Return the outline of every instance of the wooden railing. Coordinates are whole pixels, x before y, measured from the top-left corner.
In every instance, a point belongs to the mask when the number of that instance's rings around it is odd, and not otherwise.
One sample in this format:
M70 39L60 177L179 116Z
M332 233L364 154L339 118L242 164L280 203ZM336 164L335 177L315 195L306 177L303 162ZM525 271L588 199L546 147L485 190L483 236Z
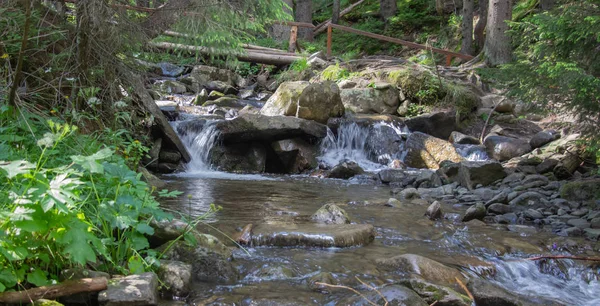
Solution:
M470 60L474 58L473 56L459 53L424 45L419 44L399 39L386 36L363 31L348 27L329 23L327 30L327 56L330 57L332 50L332 32L333 28L347 32L356 34L380 40L384 41L398 44L406 46L411 48L431 51L437 53L446 55L446 66L450 66L453 57L454 57L466 60Z

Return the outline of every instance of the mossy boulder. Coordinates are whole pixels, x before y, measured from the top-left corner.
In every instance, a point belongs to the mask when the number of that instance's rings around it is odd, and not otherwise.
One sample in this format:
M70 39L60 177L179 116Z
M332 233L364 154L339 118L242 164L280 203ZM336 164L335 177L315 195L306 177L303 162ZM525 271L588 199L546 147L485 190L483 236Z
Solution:
M560 191L561 197L568 200L579 201L584 201L595 200L600 199L600 179L593 179L589 180L576 181L570 182L563 185Z
M219 107L238 108L242 109L245 105L245 104L241 102L236 98L227 96L223 96L215 100L205 102L202 106L206 107L211 105L215 105Z
M370 114L392 114L396 113L400 103L398 90L389 84L385 83L375 84L375 86L366 88L359 88L343 89L341 92L341 99L346 109L355 113Z
M344 108L340 96L340 91L336 83L328 81L317 83L311 83L303 81L297 82L286 82L280 85L276 92L269 99L261 110L261 114L269 116L293 116L322 123L327 123L327 120L332 117L340 117L344 115Z
M313 214L311 218L317 223L330 224L350 224L351 221L348 215L343 209L338 206L334 204L325 204Z
M443 161L448 160L452 162L459 162L463 160L456 150L456 148L449 142L423 133L415 132L410 135L407 140L405 146L408 152L405 159L405 162L407 166L415 168L421 168L438 169Z
M402 281L401 284L413 290L414 291L429 304L436 302L436 305L449 306L467 306L471 305L471 300L466 296L462 295L450 288L437 285L418 278L412 278L407 280Z

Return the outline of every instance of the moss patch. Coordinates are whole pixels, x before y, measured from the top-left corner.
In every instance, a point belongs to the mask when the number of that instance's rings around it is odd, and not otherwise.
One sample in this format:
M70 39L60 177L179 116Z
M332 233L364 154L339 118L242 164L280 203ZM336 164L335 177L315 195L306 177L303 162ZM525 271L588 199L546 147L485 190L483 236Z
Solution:
M594 179L592 180L570 182L563 185L560 191L561 197L568 200L580 201L584 201L595 200L600 199L600 179Z

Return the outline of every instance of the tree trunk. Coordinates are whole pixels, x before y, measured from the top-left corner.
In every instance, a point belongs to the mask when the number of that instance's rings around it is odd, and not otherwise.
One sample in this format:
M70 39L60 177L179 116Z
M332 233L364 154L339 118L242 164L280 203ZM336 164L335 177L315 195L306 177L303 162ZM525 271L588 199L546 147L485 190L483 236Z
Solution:
M484 49L487 64L493 66L509 63L512 57L511 46L511 41L507 31L509 28L507 22L511 20L512 16L512 0L489 0L487 27L487 34Z
M397 11L397 5L396 0L380 0L380 10L379 12L383 19L387 19L391 17L396 15Z
M270 34L273 39L279 42L288 41L289 41L290 35L290 31L291 27L286 25L278 24L273 24L270 28ZM292 15L293 11L293 0L281 0L289 7L285 8L284 6L284 10L287 14Z
M297 0L295 10L295 21L300 22L312 23L312 0ZM308 41L312 41L313 37L313 33L312 29L308 28L299 28L298 33L298 37Z
M473 51L472 47L473 43L473 10L474 0L463 0L463 9L461 31L462 29L462 36L461 53L466 54L472 55Z
M339 23L340 7L340 0L334 0L333 4L332 19L331 19L333 24L337 24Z
M555 1L553 0L540 0L540 8L544 11L546 11L552 9L554 7Z
M479 0L479 19L475 27L474 32L475 44L478 51L482 50L485 40L485 34L484 34L486 26L487 21L488 7L488 0Z

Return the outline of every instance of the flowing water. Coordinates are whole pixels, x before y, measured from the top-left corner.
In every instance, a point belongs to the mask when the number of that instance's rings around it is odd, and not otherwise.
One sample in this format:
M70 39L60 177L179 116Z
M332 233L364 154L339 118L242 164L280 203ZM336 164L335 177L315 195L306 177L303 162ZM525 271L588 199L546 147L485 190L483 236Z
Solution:
M279 224L304 223L323 204L336 203L346 210L353 222L373 224L377 232L375 240L366 246L349 248L291 248L261 247L235 250L234 262L241 275L240 280L231 284L196 282L188 302L199 304L230 305L336 305L337 301L354 294L346 290L332 290L329 295L308 290L308 279L320 272L331 272L340 284L361 288L355 276L373 286L399 281L401 276L379 272L374 260L408 253L419 254L455 267L473 277L486 277L512 292L555 299L569 305L600 305L600 286L592 269L579 263L569 261L566 267L540 267L534 262L514 259L545 251L541 248L553 235L542 232L535 233L507 231L506 227L467 225L450 219L439 222L430 221L423 216L426 206L408 202L396 207L383 206L391 196L391 188L386 186L300 176L244 175L222 173L211 169L208 151L218 140L218 134L211 122L207 121L198 129L175 127L194 158L184 173L165 177L170 188L183 191L182 197L165 201L162 205L190 216L200 216L209 210L212 203L224 208L206 220L206 225L200 225L200 231L211 233L227 243L225 235L231 235L247 224ZM386 166L373 161L365 146L365 129L350 125L324 141L321 162L331 164L346 158L355 160L363 167L375 171ZM264 267L277 267L290 269L292 275L264 274ZM452 217L466 209L459 206L445 207L443 212ZM495 275L489 275L490 267L495 267Z

